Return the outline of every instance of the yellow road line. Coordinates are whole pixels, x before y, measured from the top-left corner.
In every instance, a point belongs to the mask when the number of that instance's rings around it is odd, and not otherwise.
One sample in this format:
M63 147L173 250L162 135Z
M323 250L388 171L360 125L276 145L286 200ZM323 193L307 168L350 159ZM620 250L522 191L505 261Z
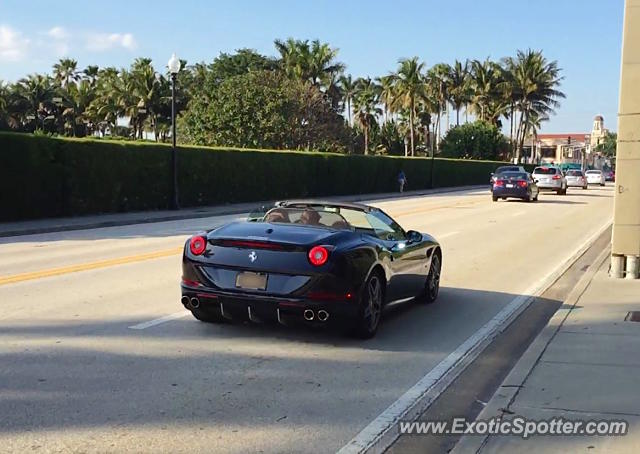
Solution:
M183 248L175 248L147 253L87 263L79 264L56 268L5 276L0 276L0 285L8 284L31 280L83 271L103 268L123 264L132 263L175 255L182 252Z

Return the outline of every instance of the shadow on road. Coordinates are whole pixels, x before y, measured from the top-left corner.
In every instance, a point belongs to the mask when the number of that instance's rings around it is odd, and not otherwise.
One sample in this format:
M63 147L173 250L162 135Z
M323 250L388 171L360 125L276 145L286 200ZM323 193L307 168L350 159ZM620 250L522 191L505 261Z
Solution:
M0 435L45 430L93 429L107 433L117 427L135 427L151 424L205 425L228 435L229 426L259 421L266 426L278 424L278 418L289 414L288 425L291 430L328 421L332 425L353 424L353 418L364 408L384 408L487 322L501 309L519 295L481 290L446 287L435 304L425 305L410 302L389 307L385 312L382 326L376 338L366 341L352 339L332 330L311 330L304 327L283 327L279 325L242 323L215 325L198 322L189 316L143 330L132 330L127 327L146 320L132 318L102 321L77 319L39 323L26 320L0 323L0 397L0 414L5 416L0 427ZM337 414L331 409L337 401L354 410ZM561 302L540 299L533 304L559 306ZM403 379L394 376L394 370L403 370Z

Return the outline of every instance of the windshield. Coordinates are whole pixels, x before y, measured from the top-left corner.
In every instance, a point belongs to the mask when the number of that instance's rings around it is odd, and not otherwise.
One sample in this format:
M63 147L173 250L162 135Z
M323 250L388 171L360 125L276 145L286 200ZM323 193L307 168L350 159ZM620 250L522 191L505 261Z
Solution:
M527 174L522 172L505 172L500 175L501 180L502 179L527 179Z
M592 175L597 174L595 175L600 174L601 174L601 171L597 170L590 170L585 173Z
M536 174L550 175L554 175L557 173L557 169L548 167L537 167L534 171L533 173Z
M520 170L520 168L516 166L503 166L505 167L500 167L496 169L495 173L498 174L508 172L519 172Z
M577 170L570 170L568 171L567 172L567 176L581 176L583 175L581 171Z

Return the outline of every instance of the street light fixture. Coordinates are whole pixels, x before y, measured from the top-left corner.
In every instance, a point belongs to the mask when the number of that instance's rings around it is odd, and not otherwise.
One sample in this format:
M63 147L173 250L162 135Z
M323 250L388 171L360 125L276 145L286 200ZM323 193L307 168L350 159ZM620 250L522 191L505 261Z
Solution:
M171 106L172 128L171 132L172 138L172 191L170 205L171 209L175 210L179 209L178 194L177 169L176 129L175 118L176 79L181 67L181 63L174 52L167 64L171 77L171 83L172 99Z

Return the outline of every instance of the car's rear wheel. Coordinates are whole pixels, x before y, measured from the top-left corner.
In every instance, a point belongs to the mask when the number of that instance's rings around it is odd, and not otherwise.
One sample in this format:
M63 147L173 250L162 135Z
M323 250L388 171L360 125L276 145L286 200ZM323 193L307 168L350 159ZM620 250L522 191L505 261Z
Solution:
M417 301L428 304L435 302L438 296L439 292L441 269L441 259L439 253L434 253L432 260L431 265L423 293L417 298Z
M493 202L497 202L498 201L498 197L494 196L492 196L492 200Z
M200 321L208 323L222 323L226 320L220 313L220 312L214 309L208 310L210 309L205 309L201 308L196 308L190 309L194 318Z
M358 318L354 327L353 334L357 337L363 339L368 339L374 337L379 327L382 311L382 307L384 291L382 281L378 273L374 272L366 281L362 295L361 308Z

